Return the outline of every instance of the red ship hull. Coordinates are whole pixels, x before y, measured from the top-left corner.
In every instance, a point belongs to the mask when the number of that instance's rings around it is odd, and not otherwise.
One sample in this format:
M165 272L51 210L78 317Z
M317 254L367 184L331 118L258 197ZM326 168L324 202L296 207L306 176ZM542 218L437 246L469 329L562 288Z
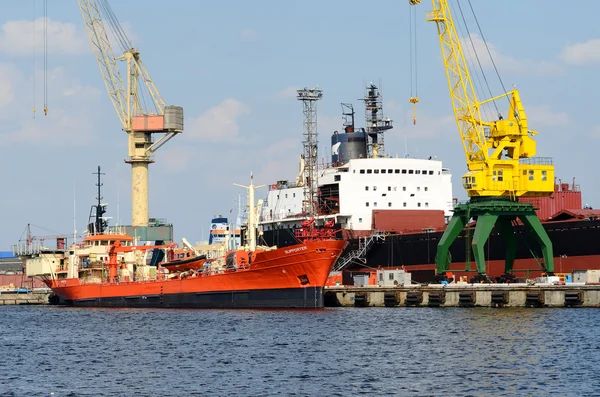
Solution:
M323 288L330 270L347 243L339 240L309 241L303 244L268 251L256 252L256 257L248 267L215 274L147 281L139 281L112 283L82 283L78 278L64 279L50 279L45 282L60 299L62 303L75 306L116 307L212 308L323 308Z

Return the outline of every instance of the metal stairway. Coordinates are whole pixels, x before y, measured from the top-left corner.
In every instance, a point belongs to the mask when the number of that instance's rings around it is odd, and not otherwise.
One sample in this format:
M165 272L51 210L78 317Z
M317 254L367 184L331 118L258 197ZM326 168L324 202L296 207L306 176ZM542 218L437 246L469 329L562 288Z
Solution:
M375 231L369 236L363 237L359 237L359 245L358 249L351 251L345 255L339 258L337 262L334 265L332 271L335 272L341 271L346 268L352 263L358 263L364 266L366 259L366 255L372 247L375 241L379 240L383 241L389 233Z

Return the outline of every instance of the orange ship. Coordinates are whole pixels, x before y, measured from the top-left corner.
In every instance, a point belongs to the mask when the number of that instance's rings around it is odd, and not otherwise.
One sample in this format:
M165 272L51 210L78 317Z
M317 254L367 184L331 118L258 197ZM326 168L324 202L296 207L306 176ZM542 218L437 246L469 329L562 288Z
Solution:
M257 246L253 199L249 200L248 235L244 245L234 250L201 253L184 240L185 249L174 244L158 245L135 245L131 235L105 233L106 223L100 222L106 206L96 206L96 228L78 244L67 247L62 240L55 249L26 246L18 250L25 263L27 275L40 277L47 286L52 289L60 303L76 306L116 307L193 308L320 308L324 306L323 297L325 283L334 264L347 244L344 240L333 240L328 234L312 235L298 244L282 248ZM147 255L151 249L163 259L155 266L148 264ZM252 199L254 186L249 186Z
M225 256L210 260L198 259L205 263L200 269L171 273L162 273L160 265L156 275L145 281L143 276L130 280L126 266L118 265L115 253L110 255L109 263L98 269L104 277L89 276L94 270L77 269L78 277L69 277L69 268L57 269L54 277L45 274L42 279L65 304L78 306L194 308L323 308L323 290L329 272L347 243L339 240L315 240L292 246L277 249L248 251L240 250L230 252ZM132 252L146 250L149 246L120 246L121 236L103 235L101 241L111 242L109 251L114 248L128 249ZM33 269L33 265L28 264L27 269ZM138 275L145 273L136 269Z

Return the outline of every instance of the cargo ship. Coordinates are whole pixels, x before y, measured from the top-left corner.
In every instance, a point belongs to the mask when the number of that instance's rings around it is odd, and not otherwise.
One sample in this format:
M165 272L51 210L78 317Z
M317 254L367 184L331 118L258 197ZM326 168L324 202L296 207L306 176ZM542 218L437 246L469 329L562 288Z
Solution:
M249 201L248 233L243 245L220 254L203 254L187 243L181 248L172 243L149 245L138 245L133 237L113 229L105 229L107 221L97 218L93 232L83 238L82 242L68 247L60 240L54 250L41 246L17 245L12 248L24 261L27 275L39 277L55 293L58 303L75 306L114 307L195 308L323 308L323 292L325 283L333 265L347 244L341 240L316 238L282 248L256 245L256 227L254 203ZM149 261L147 256L151 250L153 259ZM98 211L95 216L102 216L104 211ZM251 181L249 189L255 189Z
M345 103L343 133L334 132L331 138L331 162L319 166L318 223L334 222L340 230L336 237L350 243L334 267L338 271L344 271L344 284L352 283L352 275L380 268L403 266L412 276L412 281L429 282L435 279L435 257L437 246L457 202L452 193L451 172L435 157L420 159L407 156L397 158L385 154L381 133L392 128L392 121L382 116L382 101L376 85L369 84L364 100L366 111L366 128L354 128L354 110ZM569 273L575 270L600 269L600 245L596 244L600 237L600 212L582 203L581 189L575 182L565 183L559 180L555 184L555 191L551 197L526 199L538 208L537 212L553 244L556 273ZM303 192L302 181L297 178L295 182L280 180L271 185L261 209L259 221L263 243L281 246L297 243L298 230L305 219L302 209ZM540 253L530 248L535 246L526 231L517 228L518 242L517 255L512 274L517 277L532 278L540 276L545 272ZM470 242L475 225L469 225L451 248L452 264L450 270L458 276L470 277L476 275L475 261L471 256ZM505 246L497 233L493 232L486 245L487 275L500 281L504 273Z

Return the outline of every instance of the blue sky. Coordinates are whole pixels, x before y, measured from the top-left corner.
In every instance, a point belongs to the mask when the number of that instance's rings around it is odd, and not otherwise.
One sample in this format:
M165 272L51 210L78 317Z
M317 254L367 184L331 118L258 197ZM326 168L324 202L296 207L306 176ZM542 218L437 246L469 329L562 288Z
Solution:
M302 105L293 97L297 88L319 86L325 95L318 105L320 144L327 152L332 131L341 127L341 102L354 102L358 125L363 125L361 102L366 82L381 83L385 114L395 120L395 128L385 136L388 154L408 154L415 157L438 156L453 172L455 197L467 198L458 181L466 168L458 133L455 126L434 23L424 22L431 3L426 0L417 8L418 83L419 103L416 127L411 124L409 58L409 7L406 1L380 0L371 4L357 1L237 2L151 1L111 1L112 7L131 38L167 104L183 105L186 117L185 131L158 151L150 168L150 216L166 218L174 224L175 236L193 241L206 239L209 220L214 214L228 214L239 191L232 183L246 184L251 170L257 183L272 183L278 179L293 179L297 172L302 136ZM0 164L3 188L0 197L0 250L7 249L20 238L27 222L44 228L39 234L72 233L74 220L79 231L83 230L96 195L93 174L99 164L107 174L104 183L104 201L109 203L109 215L123 224L130 223L130 167L122 161L126 156L126 139L104 87L76 1L48 1L48 116L43 117L42 24L42 0L28 0L19 2L2 2L0 17ZM586 203L600 207L600 184L596 183L600 126L597 115L598 67L600 63L600 38L595 19L600 12L600 1L583 0L568 8L563 1L506 1L502 3L472 0L473 6L506 87L517 83L533 130L537 130L538 155L554 157L557 178L581 185ZM494 73L484 61L487 77L494 80ZM34 120L32 110L34 103L38 110Z

